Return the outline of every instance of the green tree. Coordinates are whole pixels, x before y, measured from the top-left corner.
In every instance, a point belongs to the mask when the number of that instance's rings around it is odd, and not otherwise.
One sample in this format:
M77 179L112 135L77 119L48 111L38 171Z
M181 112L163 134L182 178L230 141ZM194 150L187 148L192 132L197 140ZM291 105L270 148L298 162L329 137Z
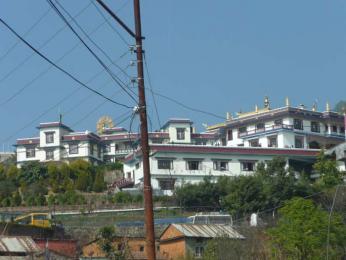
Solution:
M42 180L46 180L48 176L47 169L46 165L39 162L29 162L23 164L19 174L18 179L20 183L30 184L35 183Z
M82 172L80 173L79 173L75 184L75 188L81 191L90 191L91 181L90 175L86 172Z
M98 244L102 250L106 255L107 258L119 260L126 259L126 250L122 250L120 251L114 246L113 241L116 234L116 230L115 230L114 226L108 226L101 228L98 233L99 241L98 239Z
M306 200L302 198L296 198L287 202L285 206L279 210L280 218L276 227L272 228L268 231L271 241L273 253L275 259L299 259L303 260L310 259L325 259L326 255L326 247L329 213L318 207L310 200ZM339 259L345 251L346 235L346 228L342 221L342 217L334 213L330 225L330 253L331 259Z
M319 153L316 163L313 166L314 170L321 176L317 182L317 186L319 186L322 188L330 188L335 186L338 184L342 183L342 174L338 171L336 163L336 161L331 159L326 156L323 150Z
M104 191L106 187L106 183L104 181L104 176L103 171L99 170L96 174L95 179L93 185L93 191L98 192Z
M255 212L264 208L267 204L267 199L264 190L262 178L258 176L239 176L231 181L228 188L229 192L222 200L222 205L233 215L238 216L243 215L246 213Z

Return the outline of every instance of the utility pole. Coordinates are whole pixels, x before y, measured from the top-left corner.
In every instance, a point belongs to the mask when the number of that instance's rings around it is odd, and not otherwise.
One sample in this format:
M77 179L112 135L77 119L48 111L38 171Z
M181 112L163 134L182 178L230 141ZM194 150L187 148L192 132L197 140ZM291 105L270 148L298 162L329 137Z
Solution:
M144 191L145 222L146 236L146 246L147 258L150 260L156 260L154 225L152 192L150 171L149 156L148 130L146 101L145 94L143 60L142 37L141 29L140 0L133 0L134 8L135 33L113 12L109 8L102 0L96 0L114 19L130 35L135 38L136 44L137 66L137 71L138 93L139 99L137 112L138 112L140 119L141 149L142 149L143 167Z
M145 94L143 66L143 57L142 42L141 25L140 8L140 4L139 0L134 0L134 14L135 22L136 44L137 66L138 81L139 109L140 122L141 136L141 143L143 163L144 187L145 218L146 237L147 257L149 259L156 259L155 254L155 237L154 232L153 213L153 209L152 192L150 171L149 156L148 131L147 118L147 114Z

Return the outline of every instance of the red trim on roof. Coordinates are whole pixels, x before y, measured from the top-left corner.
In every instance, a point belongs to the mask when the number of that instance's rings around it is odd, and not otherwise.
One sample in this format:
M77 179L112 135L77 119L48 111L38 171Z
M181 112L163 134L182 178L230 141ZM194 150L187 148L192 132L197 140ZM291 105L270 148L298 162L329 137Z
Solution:
M40 142L40 140L38 136L37 138L33 138L21 139L17 139L16 144L17 145L26 145L39 144Z
M64 135L62 138L63 141L78 141L93 140L99 142L101 141L100 137L97 135L93 133L88 133L83 134L80 133L76 134Z

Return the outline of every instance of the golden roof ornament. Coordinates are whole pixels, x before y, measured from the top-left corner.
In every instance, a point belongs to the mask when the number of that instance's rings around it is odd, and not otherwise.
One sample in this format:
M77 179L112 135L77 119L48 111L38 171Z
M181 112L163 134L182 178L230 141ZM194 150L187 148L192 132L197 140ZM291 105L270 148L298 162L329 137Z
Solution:
M326 111L329 112L331 111L330 108L329 100L328 102L327 100L326 107Z
M115 126L111 117L107 116L103 116L98 120L97 125L97 133L99 134L103 134L105 129L112 128Z
M285 103L286 107L289 107L290 106L290 102L288 97L285 98Z

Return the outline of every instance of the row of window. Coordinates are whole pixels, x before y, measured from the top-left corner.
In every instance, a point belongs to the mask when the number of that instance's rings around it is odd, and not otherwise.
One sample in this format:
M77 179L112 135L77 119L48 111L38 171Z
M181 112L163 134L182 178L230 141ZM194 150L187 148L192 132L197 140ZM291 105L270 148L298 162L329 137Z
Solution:
M321 131L320 127L320 123L315 121L311 121L310 124L310 128L311 132L313 132L320 133ZM301 119L294 119L293 124L293 128L297 130L304 130L303 120ZM263 123L258 123L256 126L256 132L263 130L264 132L265 128L265 124ZM229 141L233 140L233 131L234 130L231 129L227 130L227 140ZM247 127L241 127L237 130L239 135L243 134L247 132ZM274 121L274 126L278 126L283 125L283 123L282 119L278 119ZM338 133L338 126L336 125L332 125L331 128L331 132L336 133ZM340 129L340 133L344 133L345 131L345 127L341 126ZM328 133L328 125L323 126L325 127L324 131Z
M229 161L223 160L214 160L213 163L213 170L218 171L229 171ZM172 170L173 168L173 159L158 159L157 162L157 168L160 169ZM202 168L202 161L200 160L186 160L186 170L201 170ZM255 161L241 161L241 170L244 171L254 171L255 167Z

